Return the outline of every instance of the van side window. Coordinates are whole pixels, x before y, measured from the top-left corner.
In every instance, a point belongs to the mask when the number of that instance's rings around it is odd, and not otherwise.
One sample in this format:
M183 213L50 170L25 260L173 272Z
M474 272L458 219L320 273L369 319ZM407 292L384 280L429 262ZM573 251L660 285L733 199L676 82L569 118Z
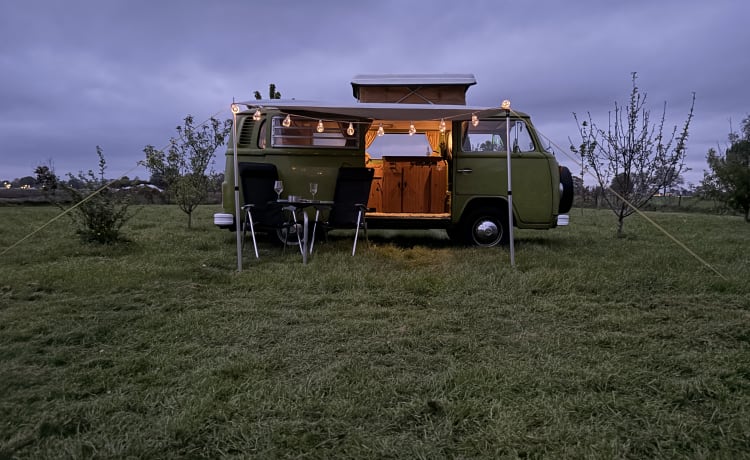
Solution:
M290 116L289 126L284 126L285 115L272 117L271 147L319 147L324 146L328 148L358 148L360 140L360 128L359 123L344 121L332 121Z
M463 152L506 152L506 124L505 120L481 120L477 126L465 121L462 126L462 138L463 136L462 149ZM529 133L528 128L522 120L511 120L510 131L510 147L513 152L523 152L534 151L534 145Z

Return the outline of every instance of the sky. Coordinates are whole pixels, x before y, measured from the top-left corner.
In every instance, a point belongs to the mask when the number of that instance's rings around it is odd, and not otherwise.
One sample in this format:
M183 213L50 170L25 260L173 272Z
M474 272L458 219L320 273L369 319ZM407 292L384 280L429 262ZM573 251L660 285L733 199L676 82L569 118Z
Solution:
M632 87L631 74L637 72L639 89L646 94L652 120L658 120L666 104L665 132L684 124L694 92L696 100L687 148L686 184L698 184L706 168L705 155L710 148L724 148L731 126L735 132L750 113L748 46L750 42L750 3L742 0L630 0L626 2L599 0L478 0L288 1L228 0L3 0L0 4L0 180L32 175L36 165L51 164L59 176L98 168L97 145L102 147L107 163L106 177L148 178L148 172L138 165L146 145L165 148L186 114L200 122L210 117L229 118L231 100L251 100L256 89L266 97L269 83L275 83L283 97L354 104L350 82L356 74L460 73L474 75L478 83L468 89L467 104L498 107L503 99L512 100L513 108L530 114L538 130L551 141L559 162L578 172L575 158L568 156L569 139L581 141L573 115L590 115L603 127L616 103L626 104ZM219 159L213 169L220 170L224 161Z

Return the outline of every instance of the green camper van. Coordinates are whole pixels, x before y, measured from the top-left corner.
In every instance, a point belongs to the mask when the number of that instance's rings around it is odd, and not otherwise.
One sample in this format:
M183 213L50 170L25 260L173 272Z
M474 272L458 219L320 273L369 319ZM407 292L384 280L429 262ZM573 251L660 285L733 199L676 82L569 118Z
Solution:
M509 108L469 106L465 100L466 90L477 82L472 74L411 75L358 75L351 82L355 102L349 105L293 100L256 100L237 104L235 130L226 153L225 180L223 184L223 212L214 216L215 225L235 231L235 197L241 197L236 188L242 188L241 178L235 183L235 167L240 171L245 164L273 164L284 184L283 195L310 197L309 183L319 184L315 199L332 201L339 169L343 167L366 167L374 170L367 207L368 228L445 229L452 240L470 245L491 246L507 243L509 231L507 155L511 156L512 226L527 229L548 229L567 224L573 197L573 184L570 171L558 163L553 155L545 150L528 115Z

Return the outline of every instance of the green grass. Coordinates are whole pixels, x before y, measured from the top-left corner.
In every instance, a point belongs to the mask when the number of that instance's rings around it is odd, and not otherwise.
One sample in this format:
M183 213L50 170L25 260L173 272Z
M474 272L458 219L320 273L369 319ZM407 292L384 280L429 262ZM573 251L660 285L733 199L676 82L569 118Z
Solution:
M574 210L570 227L547 231L516 231L516 269L510 268L508 250L452 247L442 232L371 232L371 245L350 256L351 235L339 232L320 245L307 266L297 253L262 244L260 261L245 253L244 272L236 273L234 234L213 228L210 215L219 207L199 207L191 231L176 206L146 206L123 228L130 241L113 247L82 246L64 218L2 255L0 285L0 458L737 458L750 458L750 227L737 217L671 213L649 214L725 276L723 280L636 215L625 221L626 238L616 240L614 219L609 211ZM0 206L0 252L57 214L56 208Z

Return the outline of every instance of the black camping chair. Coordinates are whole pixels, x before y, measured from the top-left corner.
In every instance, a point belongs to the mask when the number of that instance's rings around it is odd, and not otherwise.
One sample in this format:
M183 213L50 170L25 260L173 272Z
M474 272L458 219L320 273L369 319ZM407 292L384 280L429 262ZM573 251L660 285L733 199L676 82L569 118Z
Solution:
M256 258L259 257L255 233L256 229L269 231L286 230L284 234L284 246L286 246L286 239L293 224L286 217L282 206L276 203L277 195L274 189L274 183L278 178L278 173L275 164L243 162L238 165L244 203L242 210L245 216L245 221L243 229L243 242L249 230L252 237Z
M325 230L334 229L355 229L355 233L352 251L352 255L355 255L360 228L364 231L366 242L367 240L367 228L366 219L367 205L374 173L374 168L350 167L341 167L338 173L334 195L333 205L326 221L320 222ZM314 241L315 229L312 236Z

